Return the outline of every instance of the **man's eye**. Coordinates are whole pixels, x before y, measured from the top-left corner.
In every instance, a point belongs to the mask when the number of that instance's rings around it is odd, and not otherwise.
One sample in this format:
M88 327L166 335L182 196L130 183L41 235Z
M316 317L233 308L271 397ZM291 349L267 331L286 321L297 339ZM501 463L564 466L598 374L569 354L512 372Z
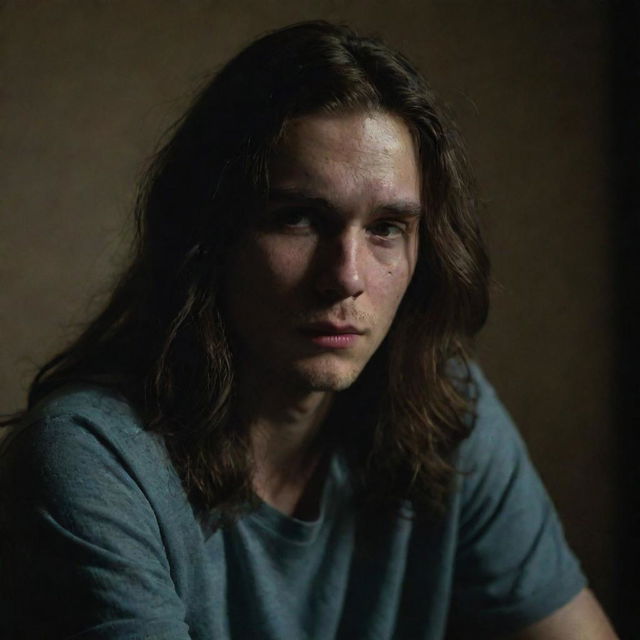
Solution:
M313 226L312 218L310 214L303 210L292 209L290 210L281 211L276 213L275 218L276 224L286 229L306 229Z
M402 236L405 232L405 225L396 222L388 221L380 221L370 227L370 232L379 237L386 239L393 239Z

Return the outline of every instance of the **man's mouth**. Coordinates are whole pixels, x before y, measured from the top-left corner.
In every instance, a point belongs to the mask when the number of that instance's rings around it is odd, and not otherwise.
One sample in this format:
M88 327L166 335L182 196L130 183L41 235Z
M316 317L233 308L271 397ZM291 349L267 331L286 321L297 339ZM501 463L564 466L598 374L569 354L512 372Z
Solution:
M325 348L334 349L345 349L353 346L364 332L363 330L355 326L348 324L340 324L329 322L316 322L302 327L302 333L310 338L315 345Z
M356 326L349 324L342 324L330 322L315 322L304 326L302 329L304 333L326 335L346 335L348 334L361 335L365 332Z

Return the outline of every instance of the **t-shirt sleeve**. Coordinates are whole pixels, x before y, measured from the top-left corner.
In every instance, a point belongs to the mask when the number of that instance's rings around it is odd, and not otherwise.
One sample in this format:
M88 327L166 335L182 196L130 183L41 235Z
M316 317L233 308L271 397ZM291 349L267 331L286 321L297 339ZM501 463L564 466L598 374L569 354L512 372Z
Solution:
M488 637L521 629L545 617L571 600L587 584L578 563L568 546L555 510L529 458L524 444L507 412L478 368L474 365L472 369L477 395L476 422L473 435L461 446L458 467L462 474L459 533L456 557L452 617L457 629L470 630L474 638Z
M0 601L0 636L9 638L164 639L178 640L190 638L183 605L175 590L158 523L144 488L119 450L96 426L82 417L67 415L40 420L23 429L12 441L3 460L2 480L3 500L0 524L0 559L2 570Z

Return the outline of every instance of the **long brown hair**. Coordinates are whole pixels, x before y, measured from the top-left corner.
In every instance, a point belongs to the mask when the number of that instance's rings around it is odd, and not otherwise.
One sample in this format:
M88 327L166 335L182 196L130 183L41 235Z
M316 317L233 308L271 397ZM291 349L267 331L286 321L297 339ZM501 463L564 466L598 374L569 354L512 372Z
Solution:
M348 27L319 21L296 24L267 34L243 50L215 75L171 132L170 139L156 157L140 187L136 208L137 233L134 257L104 309L70 346L41 368L29 391L29 407L55 388L70 382L92 381L111 386L128 397L139 410L148 429L161 433L191 501L201 509L215 508L226 523L252 500L252 463L247 436L232 418L235 386L233 359L218 301L227 253L255 210L265 204L269 189L269 159L290 119L319 111L373 110L390 112L403 118L415 138L423 172L425 214L420 227L420 244L417 268L388 337L353 387L340 395L341 420L353 421L343 442L354 476L369 504L392 504L406 498L427 509L441 505L454 471L449 453L470 432L473 407L465 390L468 377L465 344L484 324L488 308L488 260L478 227L476 204L464 151L457 134L424 79L406 58L376 38L360 37Z

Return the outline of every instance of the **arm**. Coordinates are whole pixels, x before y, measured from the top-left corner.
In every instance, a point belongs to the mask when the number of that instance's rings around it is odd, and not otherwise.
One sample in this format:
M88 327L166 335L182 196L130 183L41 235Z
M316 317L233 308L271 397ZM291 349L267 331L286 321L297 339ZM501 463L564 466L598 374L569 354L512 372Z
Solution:
M515 634L509 636L504 640L617 640L618 637L602 609L590 590L584 588L573 600L547 617Z

